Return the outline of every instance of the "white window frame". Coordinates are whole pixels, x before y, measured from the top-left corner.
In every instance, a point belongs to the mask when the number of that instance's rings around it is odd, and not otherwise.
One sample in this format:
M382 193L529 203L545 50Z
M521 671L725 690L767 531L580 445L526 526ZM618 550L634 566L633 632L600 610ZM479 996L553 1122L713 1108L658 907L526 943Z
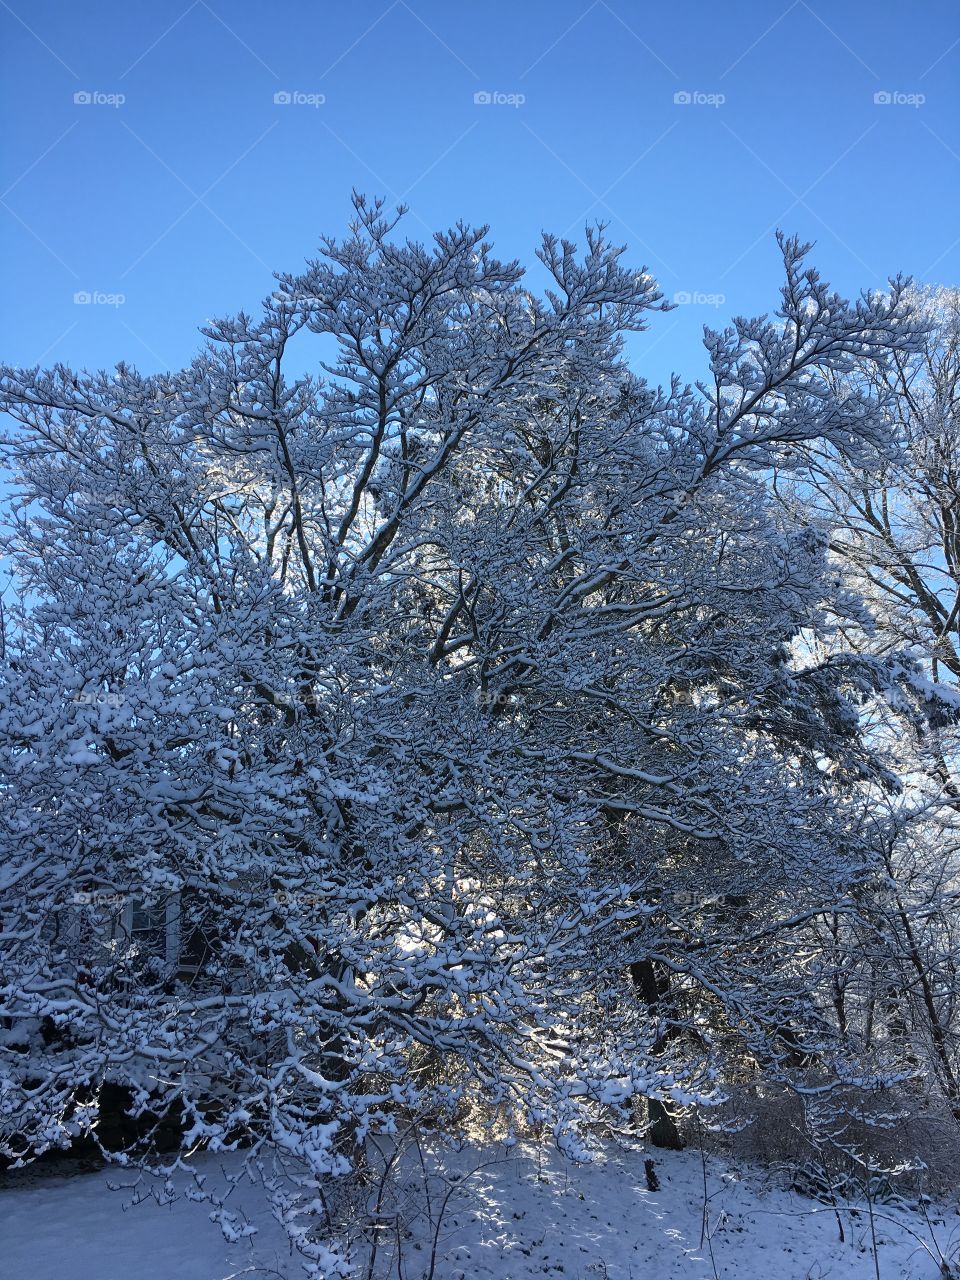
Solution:
M168 896L164 905L164 962L179 968L180 946L179 907L179 894L173 893ZM131 942L137 937L133 925L135 910L142 909L142 900L131 895L125 901L121 911L121 928Z

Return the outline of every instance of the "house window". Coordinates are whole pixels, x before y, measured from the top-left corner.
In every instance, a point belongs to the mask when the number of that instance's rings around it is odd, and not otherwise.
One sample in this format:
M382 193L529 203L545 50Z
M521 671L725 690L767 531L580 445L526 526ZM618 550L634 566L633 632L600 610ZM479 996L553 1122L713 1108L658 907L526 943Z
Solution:
M181 893L172 894L160 903L147 904L138 899L132 899L125 909L122 925L129 939L145 957L155 957L167 964L175 966L180 975L195 974L202 970L208 955L208 946L202 930L185 918L184 898L192 892L188 889Z
M129 940L144 958L156 958L167 964L177 964L179 957L179 909L177 895L172 895L163 901L149 904L137 898L129 899L124 906L121 921L121 928Z

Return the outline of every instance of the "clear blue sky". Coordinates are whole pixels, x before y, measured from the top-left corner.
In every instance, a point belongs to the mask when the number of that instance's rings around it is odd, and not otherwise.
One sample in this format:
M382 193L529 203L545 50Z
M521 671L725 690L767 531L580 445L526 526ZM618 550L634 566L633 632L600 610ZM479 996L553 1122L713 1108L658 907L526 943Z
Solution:
M698 299L661 318L636 344L637 369L658 380L674 366L690 378L702 370L701 325L773 307L780 276L772 231L778 225L817 241L815 263L844 291L879 285L896 270L946 284L960 280L960 7L956 0L742 1L538 0L468 4L437 0L265 3L254 0L106 0L82 5L64 0L0 0L3 111L7 121L0 176L4 295L0 356L11 362L109 367L122 357L147 372L181 365L196 350L204 318L255 307L272 286L271 270L297 268L325 233L343 231L351 186L411 204L408 231L416 237L461 218L489 224L500 253L530 262L541 228L577 236L587 219L605 218L634 261L655 273L669 298L682 290ZM474 102L480 91L526 101ZM278 93L326 101L274 102ZM80 291L102 296L92 304L74 303Z

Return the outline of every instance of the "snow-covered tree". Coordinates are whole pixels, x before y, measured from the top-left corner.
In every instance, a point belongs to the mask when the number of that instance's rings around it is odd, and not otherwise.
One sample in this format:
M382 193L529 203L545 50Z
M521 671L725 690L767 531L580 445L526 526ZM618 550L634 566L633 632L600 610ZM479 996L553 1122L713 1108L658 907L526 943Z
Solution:
M205 351L179 374L4 369L0 404L17 423L6 444L13 485L6 544L22 603L7 613L0 704L0 1019L0 1143L18 1159L96 1131L104 1082L129 1088L138 1135L124 1158L157 1158L162 1136L182 1153L242 1145L294 1240L321 1276L343 1270L344 1242L332 1240L323 1209L331 1181L362 1166L364 1139L413 1114L454 1129L468 1113L506 1132L537 1119L574 1151L594 1109L650 1097L661 1138L672 1139L666 1105L702 1094L731 1055L776 1080L809 1065L848 1077L797 934L809 920L851 909L853 890L876 871L861 822L870 789L888 776L863 744L855 702L892 678L874 657L809 662L795 642L830 631L836 584L819 534L786 527L765 478L811 440L843 450L879 444L886 428L871 388L837 391L843 375L868 361L884 368L918 340L902 284L848 304L802 266L806 246L781 239L786 275L778 314L707 335L709 379L655 390L624 366L620 339L663 305L654 281L593 230L584 253L547 235L538 254L549 281L541 296L472 229L458 225L427 246L399 239L380 205L355 198L356 221L300 275L281 276L258 321L242 314L209 327Z
M832 559L847 586L866 607L839 615L832 650L897 656L912 670L908 682L932 704L933 716L918 718L896 698L872 707L865 726L875 746L892 753L909 784L899 799L874 806L876 844L887 876L882 891L872 896L870 909L849 933L838 927L837 940L845 935L841 1016L855 1023L869 1042L884 1041L906 1066L929 1073L960 1119L960 1011L956 1008L960 941L956 925L960 886L956 716L960 655L960 294L957 290L913 288L910 295L923 332L914 349L895 353L889 362L859 362L836 379L839 394L872 394L887 429L882 439L845 453L826 440L805 443L789 474L777 476L776 492L797 523L806 522L830 542Z
M879 448L867 446L853 453L837 451L829 440L806 445L803 466L784 498L803 504L808 516L832 530L832 548L875 615L870 637L857 640L857 647L911 648L924 660L930 678L954 683L960 676L960 532L957 525L960 496L960 289L912 289L915 308L926 329L917 350L900 352L890 362L860 364L842 376L843 389L854 393L866 387L879 403L889 429Z

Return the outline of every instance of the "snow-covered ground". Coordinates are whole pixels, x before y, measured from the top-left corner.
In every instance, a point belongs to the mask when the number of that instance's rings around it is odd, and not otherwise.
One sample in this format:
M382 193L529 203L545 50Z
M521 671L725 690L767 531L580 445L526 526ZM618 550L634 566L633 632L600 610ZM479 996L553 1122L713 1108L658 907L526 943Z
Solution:
M772 1174L706 1157L708 1220L704 1231L704 1173L699 1152L669 1153L611 1149L602 1163L577 1167L555 1155L510 1156L478 1169L451 1199L441 1234L436 1280L517 1280L547 1276L573 1280L663 1280L720 1276L762 1280L877 1280L867 1209L841 1212L845 1241L840 1243L837 1219L830 1207L778 1187ZM115 1170L14 1185L0 1181L0 1275L27 1280L216 1280L235 1275L297 1277L301 1271L286 1249L278 1228L261 1212L254 1241L229 1246L207 1218L208 1208L182 1198L163 1206L150 1199L132 1205L134 1175ZM960 1255L960 1218L957 1205L945 1203L929 1210L929 1225L921 1214L877 1205L875 1220L881 1280L936 1280L941 1274L931 1234L947 1257ZM428 1268L429 1241L407 1243L403 1280L420 1280ZM643 1159L653 1155L660 1188L648 1191ZM253 1189L240 1198L248 1212L257 1210ZM111 1190L108 1183L127 1182L128 1190ZM211 1159L205 1169L216 1177L218 1165Z

